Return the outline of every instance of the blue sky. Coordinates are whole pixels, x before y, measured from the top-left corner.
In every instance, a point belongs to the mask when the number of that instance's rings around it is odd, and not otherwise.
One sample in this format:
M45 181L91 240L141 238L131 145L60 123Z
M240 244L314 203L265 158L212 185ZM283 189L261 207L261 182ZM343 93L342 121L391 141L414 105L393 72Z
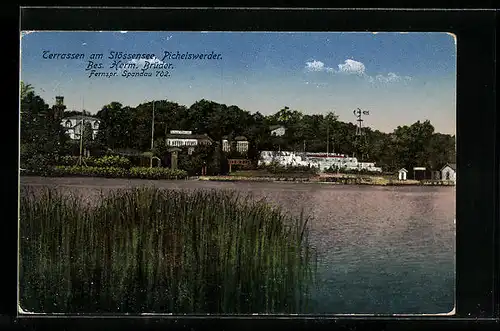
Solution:
M132 107L149 100L167 99L188 106L202 98L240 107L251 112L273 113L285 106L299 110L306 114L336 112L342 121L354 122L353 109L358 108L371 111L365 121L366 125L390 133L395 127L429 119L439 132L454 134L456 113L456 46L454 37L445 33L329 33L193 32L31 32L21 37L21 79L35 87L37 92L50 104L54 103L56 95L63 95L69 109L81 110L83 106L91 113L95 113L113 100ZM122 77L124 69L114 70L109 68L114 61L108 58L111 51L127 53L154 54L156 58L152 62L173 65L168 77L155 77L157 70L145 70L152 73L152 77ZM164 51L201 54L213 52L222 56L220 60L197 60L163 59ZM115 73L115 77L89 77L90 71L86 71L90 54L103 53L103 59L93 61L105 66L95 72ZM46 54L80 53L85 55L85 59L43 59L44 50ZM145 60L134 61L138 67L128 72L140 72Z

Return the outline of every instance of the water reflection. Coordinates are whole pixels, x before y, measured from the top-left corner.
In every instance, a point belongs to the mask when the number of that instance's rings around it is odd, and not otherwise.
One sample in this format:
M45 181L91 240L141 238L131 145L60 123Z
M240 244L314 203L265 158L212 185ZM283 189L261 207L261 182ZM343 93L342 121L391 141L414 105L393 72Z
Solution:
M138 180L74 179L45 179L42 183L33 178L22 178L21 183L35 185L53 185L70 192L79 194L90 203L97 198L100 190L104 192L114 189L147 184L176 189L233 189L260 199L264 197L273 203L282 207L285 212L312 216L315 220L310 223L311 239L319 254L320 263L318 288L314 295L315 304L309 312L320 313L444 313L452 310L454 300L455 262L455 190L451 187L385 187L279 183L235 183L182 181L176 182L148 182Z

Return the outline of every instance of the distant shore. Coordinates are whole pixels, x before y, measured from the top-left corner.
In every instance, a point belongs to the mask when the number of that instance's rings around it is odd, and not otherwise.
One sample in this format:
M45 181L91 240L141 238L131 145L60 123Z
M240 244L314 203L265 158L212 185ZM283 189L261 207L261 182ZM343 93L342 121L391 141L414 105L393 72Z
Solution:
M328 174L312 175L307 176L303 175L293 175L287 174L285 175L262 176L256 175L249 176L231 175L205 176L191 176L184 179L142 179L149 181L164 180L173 181L205 181L228 182L261 182L286 183L304 183L334 185L357 185L362 186L366 185L373 186L455 186L455 183L451 181L435 180L400 180L374 176L340 175L332 175ZM66 178L70 177L95 178L122 179L127 179L122 177L104 176L81 176L75 175L73 176L40 176L48 178ZM41 177L36 175L21 174L21 177Z
M211 181L228 182L270 182L293 183L311 183L337 185L360 185L383 186L452 186L456 185L452 181L430 180L405 180L387 179L382 177L368 176L355 176L351 175L339 176L318 176L304 177L282 176L271 177L269 176L260 177L256 176L239 176L229 175L227 176L200 176L187 178L190 180Z

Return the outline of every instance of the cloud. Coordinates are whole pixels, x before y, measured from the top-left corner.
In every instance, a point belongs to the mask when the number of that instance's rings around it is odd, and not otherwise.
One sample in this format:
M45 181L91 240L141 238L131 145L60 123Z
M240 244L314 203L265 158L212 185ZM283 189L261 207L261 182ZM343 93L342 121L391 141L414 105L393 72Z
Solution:
M120 31L121 34L124 34L128 32L129 31Z
M325 69L324 64L324 63L320 61L312 60L314 61L306 62L306 69L308 69L310 71L322 71Z
M391 83L404 82L411 81L411 77L407 76L399 76L396 74L392 72L391 72L386 75L380 75L382 74L377 75L374 77L370 77L369 81L373 83L377 82L386 83Z
M339 68L338 72L342 73L351 74L361 75L365 75L365 71L366 69L365 65L361 62L350 59L344 60L344 64L339 64L338 67Z
M335 72L334 68L329 67L325 66L323 62L315 60L313 60L306 62L305 70L306 69L307 71L322 72L320 71L331 72Z
M84 42L83 44L82 42L82 46L84 46L88 44Z
M305 69L310 72L327 72L335 74L339 74L354 75L362 77L369 81L371 83L383 83L387 84L390 83L407 82L411 80L411 77L407 76L400 76L395 73L391 72L387 74L380 74L373 76L367 74L366 66L362 62L351 59L347 59L342 63L337 65L338 71L334 68L327 66L323 62L318 60L314 60L306 62Z
M326 66L322 61L314 60L307 62L305 68L308 71L319 72L342 73L347 74L351 74L364 75L365 69L366 69L363 63L350 59L346 59L343 64L338 64L338 70L335 70L335 68Z

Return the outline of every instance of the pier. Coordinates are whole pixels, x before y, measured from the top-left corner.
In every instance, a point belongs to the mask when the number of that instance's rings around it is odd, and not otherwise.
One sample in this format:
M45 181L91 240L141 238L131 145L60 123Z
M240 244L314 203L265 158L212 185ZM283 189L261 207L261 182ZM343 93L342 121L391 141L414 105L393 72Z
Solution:
M432 186L455 186L456 184L454 181L450 180L421 180L421 185Z
M342 184L362 184L363 181L361 177L353 177L344 176L340 177L328 177L322 178L321 182L328 182Z

